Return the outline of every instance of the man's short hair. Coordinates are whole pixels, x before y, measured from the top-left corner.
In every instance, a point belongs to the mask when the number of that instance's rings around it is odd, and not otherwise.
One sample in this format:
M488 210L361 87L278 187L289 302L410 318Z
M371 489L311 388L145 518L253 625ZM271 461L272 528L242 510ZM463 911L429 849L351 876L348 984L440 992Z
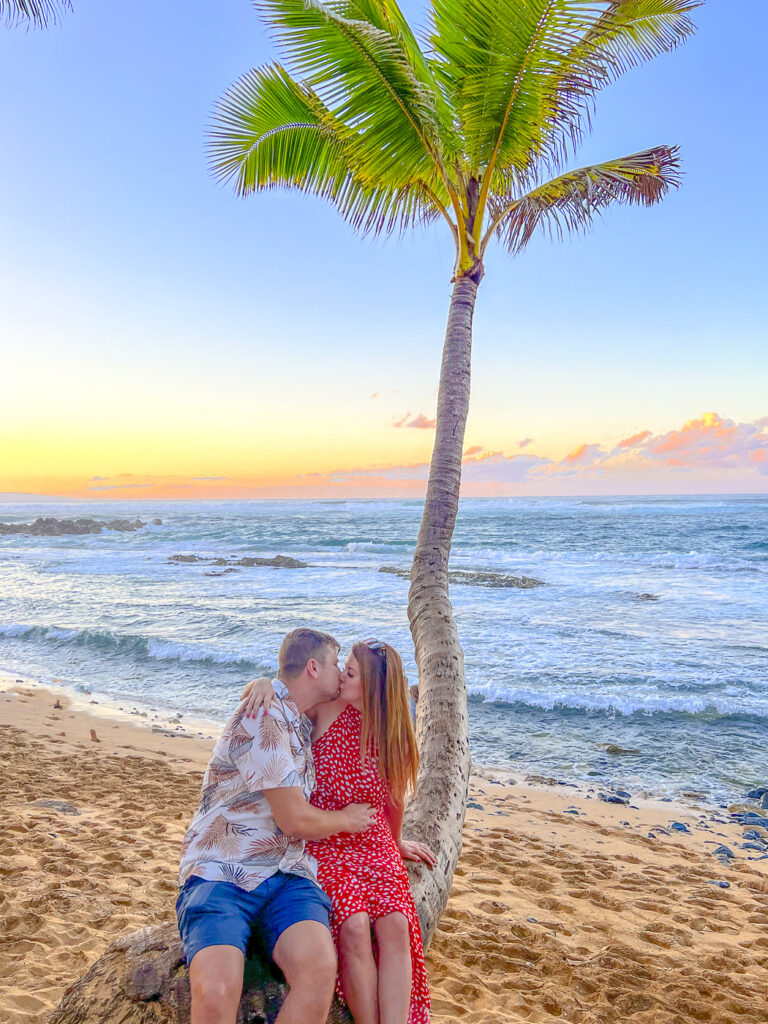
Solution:
M305 627L300 627L287 634L281 644L278 656L278 677L284 680L290 680L299 676L304 670L309 659L315 659L325 664L328 648L332 648L337 654L341 647L337 640L329 634Z

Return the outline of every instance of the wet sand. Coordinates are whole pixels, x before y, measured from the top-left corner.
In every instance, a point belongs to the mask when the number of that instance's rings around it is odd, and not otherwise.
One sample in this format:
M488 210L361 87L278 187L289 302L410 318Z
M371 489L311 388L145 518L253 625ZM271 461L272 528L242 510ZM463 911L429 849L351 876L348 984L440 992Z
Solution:
M532 782L503 783L482 772L473 777L463 853L446 913L427 957L435 1024L568 1021L574 1024L694 1024L763 1024L768 1018L768 860L752 860L739 847L743 829L708 809L647 802L634 808L601 803L594 794ZM117 719L40 688L0 679L0 774L4 817L0 838L0 1019L15 1022L42 1021L67 989L119 934L173 918L179 845L195 805L212 742L173 724L140 727L127 713ZM725 868L711 853L722 842L736 852L737 859ZM689 827L689 832L669 831L672 820ZM61 801L72 808L43 806L44 800Z

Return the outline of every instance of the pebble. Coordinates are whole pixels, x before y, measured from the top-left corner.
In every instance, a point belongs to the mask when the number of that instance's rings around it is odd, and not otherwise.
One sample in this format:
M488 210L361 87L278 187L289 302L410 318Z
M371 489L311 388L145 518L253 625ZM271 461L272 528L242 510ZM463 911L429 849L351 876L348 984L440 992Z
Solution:
M72 804L65 801L53 799L40 799L33 802L35 806L45 807L53 809L65 814L80 815L79 810Z
M607 794L600 792L598 795L600 800L612 804L628 805L628 799L621 796L611 794Z
M674 822L669 826L671 830L681 832L690 833L690 829L684 823Z
M727 860L735 859L735 855L731 849L723 844L721 844L711 853L716 857L720 859Z
M475 801L470 800L467 804L467 808L483 810L483 805Z
M762 786L750 791L746 795L746 799L759 800L767 795L768 795L768 787L762 787Z
M753 812L733 815L733 818L743 825L756 825L764 828L768 828L768 818L764 817Z
M538 923L536 918L531 916L527 916L526 920L531 923Z
M730 883L726 881L720 880L708 880L706 884L711 884L724 889L730 888Z

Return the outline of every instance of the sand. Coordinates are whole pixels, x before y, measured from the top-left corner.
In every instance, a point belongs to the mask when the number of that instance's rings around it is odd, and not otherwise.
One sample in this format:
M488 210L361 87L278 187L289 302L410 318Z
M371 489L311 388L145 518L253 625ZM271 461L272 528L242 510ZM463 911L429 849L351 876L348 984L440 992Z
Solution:
M748 860L744 850L729 868L711 856L716 844L741 842L741 828L712 820L706 808L645 802L634 808L599 803L592 794L521 780L500 782L481 772L473 776L464 847L449 904L427 958L435 1024L568 1021L574 1024L694 1024L764 1024L768 1018L768 861ZM174 726L162 733L137 725L135 716L110 717L85 702L74 706L63 694L0 679L0 774L4 822L0 834L0 1022L43 1021L65 990L122 933L173 918L179 845L195 803L212 742ZM688 824L689 833L647 833L674 821ZM39 800L61 800L78 811L41 806Z

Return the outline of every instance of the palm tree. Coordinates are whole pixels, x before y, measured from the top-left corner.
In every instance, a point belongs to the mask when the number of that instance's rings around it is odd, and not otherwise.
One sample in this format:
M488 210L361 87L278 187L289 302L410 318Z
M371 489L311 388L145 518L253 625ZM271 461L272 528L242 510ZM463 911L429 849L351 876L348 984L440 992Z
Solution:
M45 27L49 24L55 24L63 11L72 11L70 0L0 0L0 19L10 26L16 26L22 24L31 24L37 27Z
M440 852L436 870L417 872L412 881L425 940L429 941L446 901L460 848L470 765L462 652L448 594L447 568L460 488L463 442L469 399L473 311L489 244L494 239L517 256L539 228L561 235L584 228L611 203L654 205L681 179L677 147L662 146L573 170L564 168L589 126L596 94L624 72L679 45L695 28L689 16L702 0L432 0L429 31L419 43L394 0L254 0L285 59L248 72L221 98L209 136L212 172L242 195L277 187L300 190L330 201L353 227L364 234L384 233L445 221L456 253L440 378L436 433L425 505L411 575L409 615L419 673L418 731L422 756L418 796L409 806L406 827Z

